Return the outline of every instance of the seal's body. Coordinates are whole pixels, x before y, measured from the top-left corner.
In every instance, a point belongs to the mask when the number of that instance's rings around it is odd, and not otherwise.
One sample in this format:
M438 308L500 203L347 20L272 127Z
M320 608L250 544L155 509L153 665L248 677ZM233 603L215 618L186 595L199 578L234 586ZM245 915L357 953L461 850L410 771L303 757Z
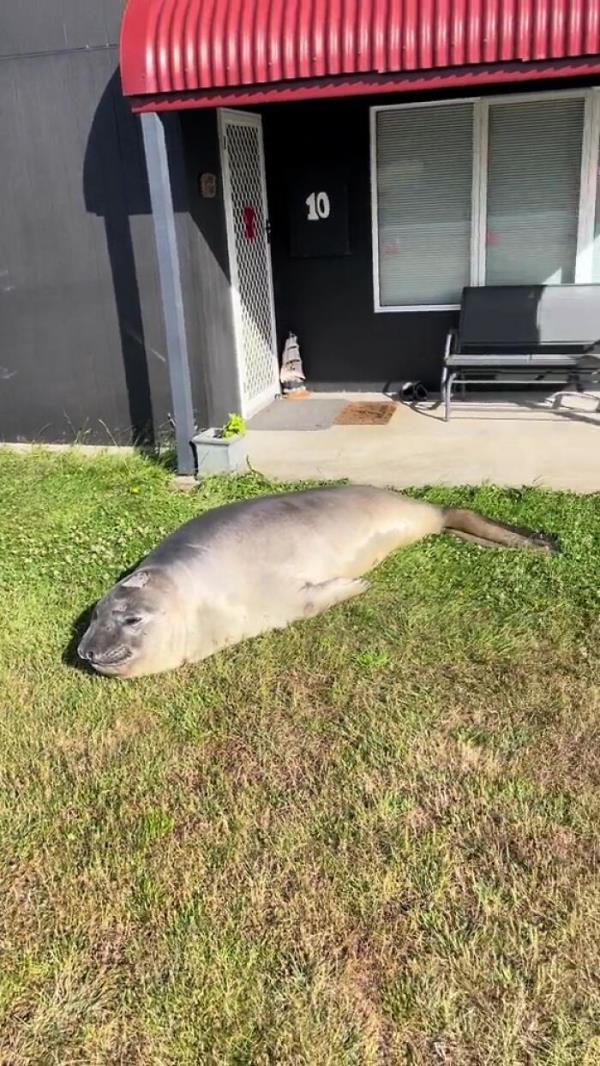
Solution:
M211 510L183 525L151 552L132 574L122 580L99 602L77 651L99 672L125 678L156 673L202 659L227 646L321 612L366 590L363 576L391 552L446 529L485 545L524 546L552 550L548 539L494 523L468 511L448 511L388 490L369 487L345 486L262 497Z

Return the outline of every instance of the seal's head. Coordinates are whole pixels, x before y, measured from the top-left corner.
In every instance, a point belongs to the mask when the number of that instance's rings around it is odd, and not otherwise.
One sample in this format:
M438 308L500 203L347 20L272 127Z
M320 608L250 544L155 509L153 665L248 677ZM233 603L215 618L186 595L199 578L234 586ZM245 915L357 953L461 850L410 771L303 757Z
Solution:
M168 613L173 604L173 590L167 580L157 571L139 569L117 584L95 607L88 627L77 649L79 657L100 673L122 678L127 678L157 672L171 666L171 642L165 639L166 634L173 633L173 627L169 625Z

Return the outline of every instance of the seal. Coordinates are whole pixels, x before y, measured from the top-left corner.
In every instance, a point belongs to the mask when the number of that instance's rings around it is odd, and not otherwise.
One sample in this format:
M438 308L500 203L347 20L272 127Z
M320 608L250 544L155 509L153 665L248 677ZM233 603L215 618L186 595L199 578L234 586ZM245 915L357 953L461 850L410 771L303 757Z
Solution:
M365 486L341 486L278 494L226 505L201 514L172 533L98 602L78 649L79 656L100 673L124 679L158 673L201 660L226 647L314 615L364 592L369 587L364 575L395 550L445 530L485 547L529 548L547 552L556 550L550 537L492 521L470 510L445 509L412 499L394 491Z

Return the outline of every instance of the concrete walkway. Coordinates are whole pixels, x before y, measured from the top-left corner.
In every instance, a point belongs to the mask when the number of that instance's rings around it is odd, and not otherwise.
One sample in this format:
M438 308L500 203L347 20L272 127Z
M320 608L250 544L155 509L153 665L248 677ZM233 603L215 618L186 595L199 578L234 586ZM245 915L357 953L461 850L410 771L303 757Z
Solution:
M450 423L444 423L442 409L429 402L412 408L399 404L389 424L382 426L334 426L329 418L316 419L316 425L324 423L330 428L309 429L311 419L301 418L292 409L304 403L331 404L332 394L303 401L280 399L256 420L257 428L250 424L248 436L249 459L253 468L274 479L290 480L347 478L351 481L400 487L437 484L474 485L487 482L516 487L535 485L582 492L600 492L600 413L596 412L593 398L564 396L559 410L552 409L552 397L542 398L532 390L519 396L480 396L456 403ZM385 397L355 393L337 396L347 401ZM289 422L282 414L289 408Z

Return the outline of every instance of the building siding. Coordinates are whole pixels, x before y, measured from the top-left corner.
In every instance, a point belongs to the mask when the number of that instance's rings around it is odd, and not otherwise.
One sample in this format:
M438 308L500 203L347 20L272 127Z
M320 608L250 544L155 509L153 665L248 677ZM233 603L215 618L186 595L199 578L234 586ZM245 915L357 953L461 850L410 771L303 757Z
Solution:
M39 0L18 0L18 3L3 3L0 18L0 56L19 56L112 46L118 45L124 0L54 0L50 3L44 3Z
M1 138L5 149L0 175L0 440L119 442L150 440L169 431L171 406L155 246L139 122L123 99L117 67L121 0L64 0L58 5L41 5L35 0L2 7L0 34L4 55L0 59ZM184 297L188 327L195 407L200 425L208 419L204 362L206 338L200 330L197 293L198 277L189 264L196 253L190 228L187 188L180 184L175 188L175 208L181 225Z

